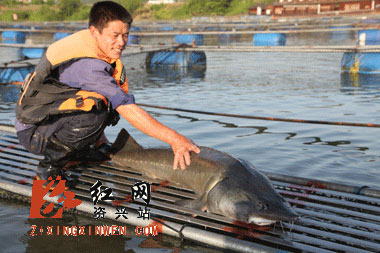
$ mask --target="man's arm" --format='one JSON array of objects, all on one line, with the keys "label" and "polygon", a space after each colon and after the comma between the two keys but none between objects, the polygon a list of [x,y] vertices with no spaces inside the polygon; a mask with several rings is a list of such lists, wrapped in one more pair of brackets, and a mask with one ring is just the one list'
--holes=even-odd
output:
[{"label": "man's arm", "polygon": [[169,128],[164,125],[155,119],[143,109],[135,104],[130,104],[126,105],[121,105],[116,108],[116,111],[125,119],[137,129],[144,133],[167,143],[172,147],[174,154],[174,160],[173,167],[175,171],[178,167],[178,163],[183,171],[186,166],[190,165],[190,151],[195,151],[193,152],[200,153],[200,149],[190,140],[184,136]]}]

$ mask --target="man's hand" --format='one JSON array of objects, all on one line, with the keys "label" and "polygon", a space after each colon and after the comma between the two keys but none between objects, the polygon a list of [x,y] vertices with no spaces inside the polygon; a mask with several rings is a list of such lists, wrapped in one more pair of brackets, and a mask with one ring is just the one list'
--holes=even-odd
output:
[{"label": "man's hand", "polygon": [[190,152],[192,151],[196,153],[200,153],[200,150],[192,141],[185,137],[179,134],[178,135],[178,136],[171,145],[172,148],[174,153],[174,159],[173,168],[175,171],[178,167],[178,163],[183,171],[187,167],[185,166],[189,166],[191,162],[190,156]]}]

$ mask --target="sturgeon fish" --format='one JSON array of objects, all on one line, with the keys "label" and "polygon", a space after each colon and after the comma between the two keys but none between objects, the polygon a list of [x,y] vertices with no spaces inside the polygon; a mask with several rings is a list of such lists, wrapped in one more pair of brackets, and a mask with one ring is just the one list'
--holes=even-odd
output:
[{"label": "sturgeon fish", "polygon": [[253,223],[259,225],[268,225],[280,221],[296,221],[299,217],[289,204],[280,194],[276,192],[268,178],[254,168],[252,164],[241,159],[237,159],[226,153],[207,147],[200,147],[201,153],[191,153],[191,165],[184,170],[173,170],[172,166],[174,157],[173,151],[169,148],[144,148],[133,139],[126,130],[122,129],[112,147],[114,151],[111,157],[113,164],[119,167],[130,167],[153,179],[165,180],[172,183],[192,189],[197,194],[197,199],[181,201],[178,204],[191,208],[201,210],[205,209],[209,212],[223,215],[229,218],[246,223]]}]

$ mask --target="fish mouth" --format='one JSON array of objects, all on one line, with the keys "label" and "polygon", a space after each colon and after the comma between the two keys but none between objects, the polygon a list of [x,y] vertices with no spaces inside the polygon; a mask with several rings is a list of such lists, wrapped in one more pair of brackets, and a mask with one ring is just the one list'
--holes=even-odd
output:
[{"label": "fish mouth", "polygon": [[291,210],[292,212],[289,214],[282,216],[278,214],[270,215],[262,215],[258,216],[252,215],[248,218],[248,223],[253,223],[260,226],[264,226],[273,224],[277,222],[294,222],[298,221],[301,217],[298,214]]},{"label": "fish mouth", "polygon": [[276,220],[272,220],[259,217],[255,217],[251,216],[248,220],[248,224],[252,224],[251,223],[261,226],[265,226],[270,225],[277,222]]}]

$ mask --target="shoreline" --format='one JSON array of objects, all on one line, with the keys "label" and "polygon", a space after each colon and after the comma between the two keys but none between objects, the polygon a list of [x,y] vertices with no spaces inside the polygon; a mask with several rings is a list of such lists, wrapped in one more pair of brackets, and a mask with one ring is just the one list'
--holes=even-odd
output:
[{"label": "shoreline", "polygon": [[[175,20],[160,20],[134,19],[133,24],[134,26],[143,25],[178,24],[176,25],[185,24],[229,24],[227,23],[236,24],[242,24],[271,23],[294,22],[312,22],[338,20],[347,20],[351,19],[353,20],[380,19],[380,12],[367,13],[344,14],[334,15],[308,15],[286,16],[270,16],[264,15],[260,16],[254,15],[224,16],[214,16],[192,17],[191,19]],[[40,21],[42,22],[34,21],[0,21],[0,26],[9,25],[59,25],[70,25],[87,24],[88,20],[82,20],[80,21]]]}]

